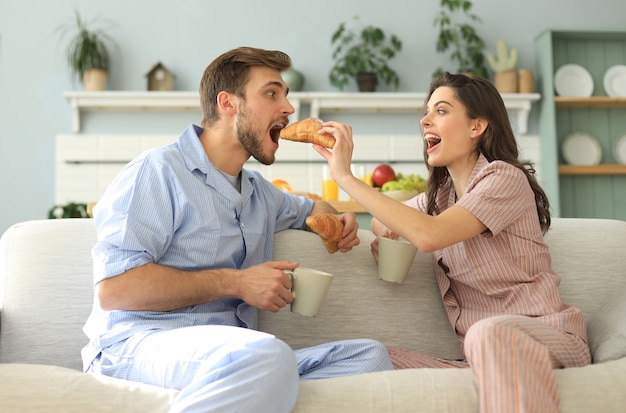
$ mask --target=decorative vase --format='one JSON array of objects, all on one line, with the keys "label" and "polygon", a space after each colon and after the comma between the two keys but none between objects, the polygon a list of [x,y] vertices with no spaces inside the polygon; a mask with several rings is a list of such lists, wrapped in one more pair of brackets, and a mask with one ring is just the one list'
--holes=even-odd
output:
[{"label": "decorative vase", "polygon": [[83,87],[85,91],[101,91],[106,89],[108,78],[108,72],[102,69],[92,68],[84,71],[83,76]]},{"label": "decorative vase", "polygon": [[494,80],[494,84],[497,90],[501,93],[518,93],[518,73],[513,70],[500,72],[495,74]]},{"label": "decorative vase", "polygon": [[518,93],[534,93],[534,88],[533,71],[526,69],[522,69],[518,71]]},{"label": "decorative vase", "polygon": [[285,71],[281,72],[281,76],[291,91],[301,91],[303,87],[304,81],[304,75],[300,72],[292,67],[291,67]]},{"label": "decorative vase", "polygon": [[375,92],[377,85],[377,75],[372,72],[366,72],[357,74],[356,79],[359,91],[362,92]]}]

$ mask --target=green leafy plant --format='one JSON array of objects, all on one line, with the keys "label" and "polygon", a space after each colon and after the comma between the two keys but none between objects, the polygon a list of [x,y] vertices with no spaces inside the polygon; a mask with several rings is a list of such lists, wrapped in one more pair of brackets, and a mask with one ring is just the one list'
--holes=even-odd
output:
[{"label": "green leafy plant", "polygon": [[71,24],[64,25],[59,28],[62,39],[71,32],[74,32],[67,47],[66,52],[67,62],[74,76],[81,80],[86,70],[95,68],[109,71],[110,59],[108,44],[113,45],[114,43],[110,36],[101,29],[91,29],[87,27],[87,23],[81,17],[78,11],[75,11],[75,21]]},{"label": "green leafy plant", "polygon": [[[330,83],[341,90],[354,78],[363,73],[373,73],[386,84],[393,84],[397,90],[399,78],[395,70],[388,65],[388,61],[394,58],[402,49],[402,42],[397,36],[386,34],[381,28],[370,25],[360,27],[360,30],[348,28],[343,21],[331,37],[331,43],[334,48],[332,56],[335,62],[329,74]],[[358,16],[354,16],[354,20],[360,23]]]},{"label": "green leafy plant", "polygon": [[[449,52],[451,61],[456,62],[458,72],[470,72],[474,75],[488,78],[484,54],[485,42],[477,33],[472,23],[482,23],[481,19],[472,12],[473,3],[469,0],[441,0],[441,10],[434,21],[434,26],[439,29],[436,47],[437,52],[442,53]],[[438,67],[433,76],[439,76],[446,71]]]},{"label": "green leafy plant", "polygon": [[87,208],[87,203],[77,203],[71,202],[64,205],[56,205],[49,209],[48,214],[48,219],[74,218],[84,218],[88,217]]}]

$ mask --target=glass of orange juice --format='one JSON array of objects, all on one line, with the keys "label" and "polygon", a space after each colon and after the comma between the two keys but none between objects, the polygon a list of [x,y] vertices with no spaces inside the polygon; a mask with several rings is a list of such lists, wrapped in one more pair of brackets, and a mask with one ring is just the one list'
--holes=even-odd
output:
[{"label": "glass of orange juice", "polygon": [[325,200],[334,200],[334,201],[338,200],[339,188],[335,181],[331,178],[330,174],[329,165],[323,165],[322,174],[322,199]]}]

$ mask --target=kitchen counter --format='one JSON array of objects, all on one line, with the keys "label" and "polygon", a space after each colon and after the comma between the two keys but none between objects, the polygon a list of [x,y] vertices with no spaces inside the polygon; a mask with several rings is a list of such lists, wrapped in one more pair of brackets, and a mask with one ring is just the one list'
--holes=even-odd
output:
[{"label": "kitchen counter", "polygon": [[354,201],[326,201],[331,205],[339,212],[352,212],[356,214],[356,219],[358,223],[360,228],[365,229],[370,229],[372,217],[361,205]]},{"label": "kitchen counter", "polygon": [[330,205],[334,207],[337,211],[342,212],[367,213],[367,212],[361,205],[354,201],[327,201]]}]

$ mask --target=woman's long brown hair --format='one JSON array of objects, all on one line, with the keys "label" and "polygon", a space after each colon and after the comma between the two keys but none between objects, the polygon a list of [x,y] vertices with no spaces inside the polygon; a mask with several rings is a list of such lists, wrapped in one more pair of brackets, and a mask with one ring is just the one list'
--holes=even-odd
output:
[{"label": "woman's long brown hair", "polygon": [[[506,162],[520,169],[525,174],[534,193],[540,227],[543,233],[547,232],[551,224],[550,207],[547,196],[535,178],[535,170],[531,162],[520,162],[517,143],[511,127],[507,111],[501,96],[495,87],[486,79],[459,74],[447,73],[441,77],[433,79],[426,99],[427,103],[435,90],[440,87],[450,87],[454,92],[456,97],[465,107],[469,119],[483,118],[487,120],[488,126],[478,141],[476,149],[478,154],[483,154],[489,162],[497,160]],[[440,212],[437,203],[437,196],[439,188],[450,178],[446,167],[433,167],[427,164],[429,175],[426,191],[428,200],[427,209],[428,214],[434,215]],[[424,159],[428,160],[427,147],[424,147]]]}]

